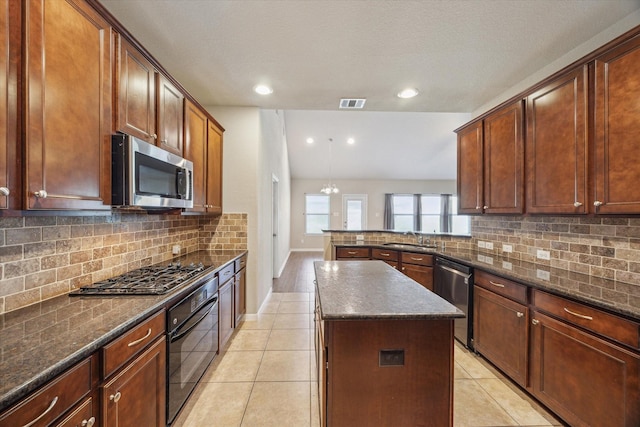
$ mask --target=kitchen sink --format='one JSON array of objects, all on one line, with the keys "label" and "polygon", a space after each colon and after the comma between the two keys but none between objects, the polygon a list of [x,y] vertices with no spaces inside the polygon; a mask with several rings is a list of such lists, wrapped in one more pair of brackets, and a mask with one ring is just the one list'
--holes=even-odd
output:
[{"label": "kitchen sink", "polygon": [[437,248],[437,245],[433,244],[423,244],[423,245],[407,243],[396,243],[391,242],[387,243],[384,243],[383,246],[391,247],[402,250],[415,251],[415,250],[424,251],[430,251]]}]

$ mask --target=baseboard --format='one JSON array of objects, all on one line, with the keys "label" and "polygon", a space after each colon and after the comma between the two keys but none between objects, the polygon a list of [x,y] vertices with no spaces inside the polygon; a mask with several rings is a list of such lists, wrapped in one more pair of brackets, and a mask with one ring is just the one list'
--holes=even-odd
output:
[{"label": "baseboard", "polygon": [[295,249],[290,249],[290,252],[322,252],[325,250],[322,248],[293,248]]}]

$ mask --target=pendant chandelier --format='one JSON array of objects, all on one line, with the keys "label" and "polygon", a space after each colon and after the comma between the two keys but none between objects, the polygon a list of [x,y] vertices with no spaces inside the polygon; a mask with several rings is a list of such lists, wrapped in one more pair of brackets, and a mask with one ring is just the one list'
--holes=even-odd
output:
[{"label": "pendant chandelier", "polygon": [[328,195],[333,194],[339,193],[339,189],[337,188],[336,184],[332,183],[332,146],[333,138],[328,138],[329,144],[329,183],[323,186],[320,192]]}]

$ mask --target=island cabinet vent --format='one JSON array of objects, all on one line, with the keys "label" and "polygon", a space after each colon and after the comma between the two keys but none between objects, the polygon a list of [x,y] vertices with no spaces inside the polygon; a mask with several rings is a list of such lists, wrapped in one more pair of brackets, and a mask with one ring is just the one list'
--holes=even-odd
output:
[{"label": "island cabinet vent", "polygon": [[340,102],[339,109],[361,109],[363,108],[366,101],[366,99],[353,99],[344,98],[340,100]]}]

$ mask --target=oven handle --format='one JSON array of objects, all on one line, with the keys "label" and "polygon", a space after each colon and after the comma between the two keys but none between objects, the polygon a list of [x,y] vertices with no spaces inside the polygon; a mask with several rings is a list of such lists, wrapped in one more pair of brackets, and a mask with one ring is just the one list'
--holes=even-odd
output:
[{"label": "oven handle", "polygon": [[180,339],[187,334],[194,328],[205,318],[210,314],[213,309],[217,304],[217,298],[216,298],[209,309],[208,309],[206,313],[200,317],[197,321],[186,330],[182,332],[178,333],[178,330],[177,330],[171,334],[170,339],[170,343],[172,343]]}]

